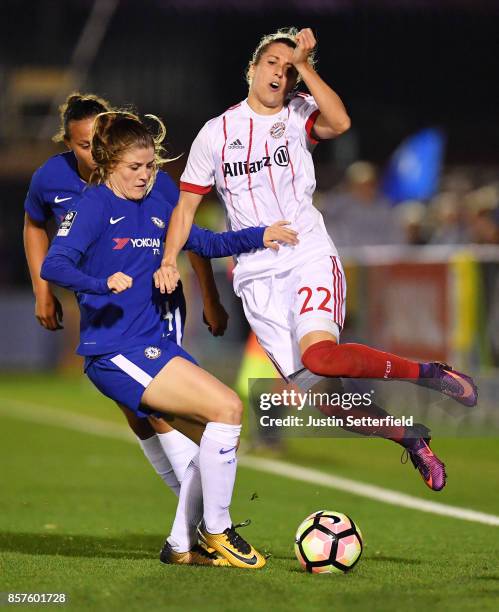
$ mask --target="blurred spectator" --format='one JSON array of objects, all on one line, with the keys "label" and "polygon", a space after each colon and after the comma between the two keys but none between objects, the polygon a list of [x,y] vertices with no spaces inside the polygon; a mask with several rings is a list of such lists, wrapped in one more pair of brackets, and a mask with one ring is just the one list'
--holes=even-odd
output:
[{"label": "blurred spectator", "polygon": [[404,239],[404,243],[410,245],[423,245],[427,243],[427,234],[426,221],[427,209],[426,205],[419,201],[413,200],[402,203],[395,207],[394,212],[399,225],[403,233]]},{"label": "blurred spectator", "polygon": [[468,229],[465,224],[465,218],[464,220],[462,198],[458,193],[449,191],[437,195],[432,201],[429,206],[429,212],[430,222],[433,229],[429,243],[437,245],[463,244],[469,242],[470,238]]},{"label": "blurred spectator", "polygon": [[473,188],[473,180],[472,176],[474,172],[470,167],[457,166],[455,167],[445,169],[442,175],[440,187],[442,193],[447,192],[463,197]]},{"label": "blurred spectator", "polygon": [[348,167],[345,176],[345,186],[339,190],[332,190],[324,195],[321,206],[326,226],[335,243],[339,247],[366,246],[377,245],[398,244],[403,242],[403,236],[391,207],[389,201],[380,194],[379,189],[377,172],[373,164],[363,161],[357,161]]},{"label": "blurred spectator", "polygon": [[466,198],[466,204],[470,236],[470,241],[477,244],[499,244],[499,187],[496,185],[489,185],[471,192]]}]

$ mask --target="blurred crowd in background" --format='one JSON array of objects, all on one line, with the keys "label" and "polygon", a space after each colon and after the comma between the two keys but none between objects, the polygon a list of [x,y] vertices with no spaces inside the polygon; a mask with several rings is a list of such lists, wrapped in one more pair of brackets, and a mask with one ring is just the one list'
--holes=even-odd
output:
[{"label": "blurred crowd in background", "polygon": [[407,200],[394,205],[381,189],[379,172],[375,164],[365,161],[356,161],[347,168],[343,181],[336,187],[320,194],[317,203],[323,214],[328,230],[339,248],[360,246],[389,245],[461,245],[468,243],[479,244],[499,244],[499,177],[496,173],[496,181],[487,181],[478,172],[462,169],[450,169],[441,176],[439,190],[427,200]]}]

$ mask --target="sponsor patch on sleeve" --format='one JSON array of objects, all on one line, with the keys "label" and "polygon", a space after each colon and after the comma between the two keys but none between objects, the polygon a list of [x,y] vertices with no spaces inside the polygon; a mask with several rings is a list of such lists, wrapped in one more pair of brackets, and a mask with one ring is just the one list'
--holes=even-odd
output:
[{"label": "sponsor patch on sleeve", "polygon": [[68,211],[61,223],[57,232],[57,236],[67,236],[72,226],[77,214],[77,211]]}]

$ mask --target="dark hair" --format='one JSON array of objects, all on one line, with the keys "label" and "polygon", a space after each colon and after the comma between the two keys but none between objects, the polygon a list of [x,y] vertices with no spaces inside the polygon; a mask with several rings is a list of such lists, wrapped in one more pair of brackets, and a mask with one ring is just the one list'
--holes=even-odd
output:
[{"label": "dark hair", "polygon": [[94,122],[91,146],[92,156],[97,165],[90,178],[89,184],[101,184],[105,182],[112,171],[122,158],[125,152],[132,147],[145,148],[153,147],[154,151],[154,171],[148,188],[148,192],[153,186],[159,166],[163,163],[171,160],[163,157],[164,150],[162,144],[166,134],[166,129],[162,121],[154,115],[144,115],[157,122],[160,131],[155,135],[152,131],[138,116],[128,111],[108,111],[97,115]]},{"label": "dark hair", "polygon": [[69,126],[70,121],[77,121],[94,117],[101,113],[110,111],[112,108],[108,101],[93,94],[82,94],[78,92],[73,92],[67,97],[65,102],[59,107],[60,121],[60,126],[58,131],[53,137],[53,142],[61,142],[66,139],[70,139]]}]

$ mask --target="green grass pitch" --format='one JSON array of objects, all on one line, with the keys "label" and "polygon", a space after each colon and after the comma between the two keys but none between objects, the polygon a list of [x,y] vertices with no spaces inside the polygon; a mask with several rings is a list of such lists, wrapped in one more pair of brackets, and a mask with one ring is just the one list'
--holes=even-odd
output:
[{"label": "green grass pitch", "polygon": [[[83,378],[61,379],[40,376],[0,377],[0,591],[67,593],[69,601],[64,610],[215,610],[219,612],[261,610],[398,610],[414,608],[436,610],[496,610],[499,596],[498,528],[389,505],[348,493],[240,467],[232,509],[234,521],[252,518],[252,524],[241,533],[256,546],[272,555],[265,569],[256,572],[226,568],[167,567],[158,562],[158,553],[171,522],[176,500],[150,468],[136,444],[20,419],[23,405],[86,415],[123,425],[123,419],[111,402],[100,396]],[[399,464],[399,448],[380,440],[293,440],[282,458],[306,466],[448,504],[498,514],[499,503],[497,439],[435,440],[435,449],[445,459],[449,474],[448,486],[440,495],[429,492],[411,466]],[[357,521],[365,537],[364,555],[352,573],[342,576],[305,574],[294,557],[293,538],[297,526],[308,513],[324,508],[346,512]]]}]

